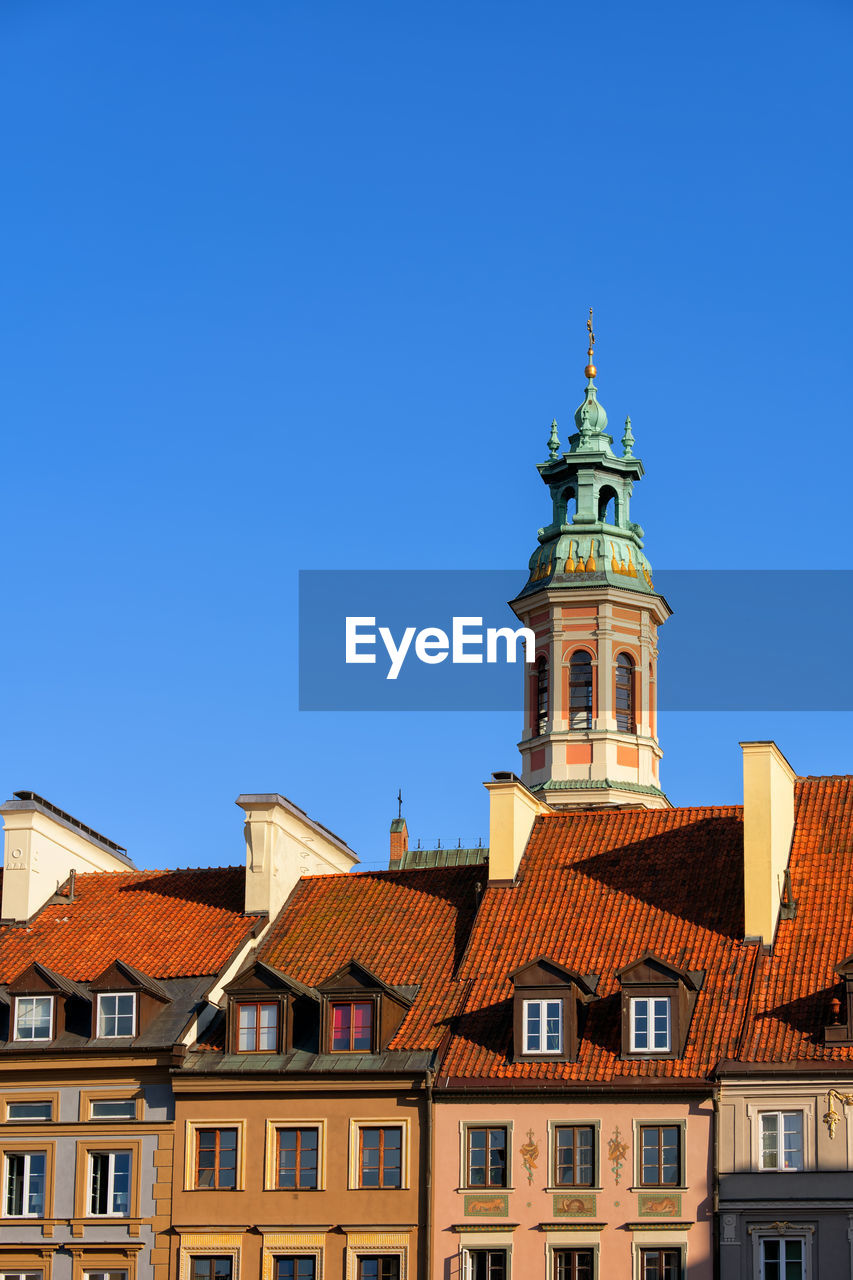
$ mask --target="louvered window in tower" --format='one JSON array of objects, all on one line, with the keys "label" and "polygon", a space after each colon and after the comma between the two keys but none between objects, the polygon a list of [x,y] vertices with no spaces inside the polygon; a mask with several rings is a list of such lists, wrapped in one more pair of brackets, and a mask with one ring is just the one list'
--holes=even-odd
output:
[{"label": "louvered window in tower", "polygon": [[570,729],[575,730],[590,729],[592,724],[592,663],[590,654],[584,650],[578,650],[572,656],[570,664]]},{"label": "louvered window in tower", "polygon": [[545,657],[541,657],[537,664],[537,715],[536,726],[538,735],[543,736],[548,732],[549,709],[549,671],[548,662]]},{"label": "louvered window in tower", "polygon": [[615,689],[615,706],[617,727],[618,731],[631,733],[635,731],[634,699],[635,668],[633,660],[627,653],[620,653],[617,659]]}]

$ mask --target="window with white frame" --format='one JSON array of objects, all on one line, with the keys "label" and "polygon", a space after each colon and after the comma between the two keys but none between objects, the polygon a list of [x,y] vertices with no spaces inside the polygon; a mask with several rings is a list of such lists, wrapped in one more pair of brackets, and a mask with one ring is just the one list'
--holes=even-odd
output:
[{"label": "window with white frame", "polygon": [[43,1217],[45,1210],[46,1156],[44,1152],[7,1153],[5,1160],[5,1177],[4,1214],[11,1217]]},{"label": "window with white frame", "polygon": [[89,1213],[94,1216],[129,1216],[130,1204],[132,1155],[129,1151],[90,1152],[89,1179]]},{"label": "window with white frame", "polygon": [[804,1136],[803,1115],[802,1111],[779,1111],[777,1112],[761,1112],[760,1117],[760,1167],[764,1170],[787,1171],[801,1171],[804,1167]]},{"label": "window with white frame", "polygon": [[126,1270],[120,1269],[114,1270],[90,1270],[84,1272],[84,1280],[127,1280],[128,1274]]},{"label": "window with white frame", "polygon": [[641,1053],[669,1053],[671,1046],[671,1004],[670,997],[635,997],[630,1000],[630,1037],[631,1051]]},{"label": "window with white frame", "polygon": [[508,1250],[501,1248],[472,1248],[464,1251],[464,1280],[509,1280],[509,1261]]},{"label": "window with white frame", "polygon": [[105,1038],[131,1037],[135,1035],[136,1013],[136,994],[131,992],[118,994],[99,994],[98,999],[98,1037]]},{"label": "window with white frame", "polygon": [[17,996],[15,1000],[15,1017],[14,1040],[47,1041],[53,1037],[53,1007],[54,1001],[52,996]]},{"label": "window with white frame", "polygon": [[760,1280],[807,1280],[804,1242],[802,1238],[764,1237],[760,1243]]},{"label": "window with white frame", "polygon": [[44,1122],[53,1120],[53,1103],[49,1100],[29,1100],[27,1101],[17,1102],[7,1101],[6,1118],[8,1122]]},{"label": "window with white frame", "polygon": [[524,1021],[524,1053],[529,1054],[540,1054],[561,1053],[563,1036],[562,1019],[562,1000],[535,999],[523,1001]]},{"label": "window with white frame", "polygon": [[42,1280],[43,1274],[41,1271],[28,1271],[24,1272],[18,1271],[0,1271],[0,1280]]},{"label": "window with white frame", "polygon": [[90,1119],[112,1121],[135,1120],[137,1115],[137,1104],[135,1098],[120,1099],[92,1098],[90,1102]]}]

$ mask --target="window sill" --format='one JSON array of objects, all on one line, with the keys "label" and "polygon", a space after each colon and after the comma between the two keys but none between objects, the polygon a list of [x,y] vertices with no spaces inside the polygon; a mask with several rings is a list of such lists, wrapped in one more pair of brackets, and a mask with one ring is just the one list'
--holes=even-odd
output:
[{"label": "window sill", "polygon": [[631,1192],[656,1192],[660,1193],[667,1192],[685,1192],[690,1189],[686,1184],[680,1183],[678,1184],[661,1184],[663,1185],[651,1184],[633,1185],[626,1189]]},{"label": "window sill", "polygon": [[510,1192],[516,1190],[516,1186],[490,1186],[484,1187],[460,1186],[456,1189],[458,1194],[500,1194]]},{"label": "window sill", "polygon": [[573,1193],[577,1194],[592,1193],[599,1193],[603,1192],[603,1186],[599,1185],[549,1185],[544,1188],[545,1194],[564,1194]]}]

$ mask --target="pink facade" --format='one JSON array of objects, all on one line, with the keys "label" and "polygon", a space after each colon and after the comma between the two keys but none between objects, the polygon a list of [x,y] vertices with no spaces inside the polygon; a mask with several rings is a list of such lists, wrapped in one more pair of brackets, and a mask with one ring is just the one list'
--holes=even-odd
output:
[{"label": "pink facade", "polygon": [[[713,1280],[713,1247],[711,1166],[713,1113],[711,1099],[663,1091],[654,1085],[632,1100],[622,1093],[616,1102],[599,1093],[577,1097],[553,1092],[547,1100],[525,1100],[517,1095],[485,1100],[472,1086],[469,1097],[435,1095],[433,1257],[433,1280],[474,1280],[488,1274],[486,1253],[506,1252],[504,1272],[508,1280],[560,1280],[560,1276],[591,1276],[591,1280],[642,1280],[675,1253],[688,1280]],[[678,1173],[669,1167],[654,1175],[650,1165],[659,1130],[671,1151],[677,1143]],[[506,1185],[501,1187],[500,1130],[506,1130]],[[579,1151],[583,1139],[585,1155],[567,1173],[566,1151]],[[492,1165],[482,1159],[485,1141],[492,1141]]]}]

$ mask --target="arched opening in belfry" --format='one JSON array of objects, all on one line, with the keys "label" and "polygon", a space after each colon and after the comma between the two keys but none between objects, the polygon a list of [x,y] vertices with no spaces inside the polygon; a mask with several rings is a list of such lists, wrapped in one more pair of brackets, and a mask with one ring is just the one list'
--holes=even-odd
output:
[{"label": "arched opening in belfry", "polygon": [[562,491],[558,503],[558,523],[563,524],[571,524],[575,513],[577,509],[577,497],[575,487],[569,486]]},{"label": "arched opening in belfry", "polygon": [[598,505],[598,520],[612,525],[618,525],[618,509],[619,501],[617,491],[611,486],[602,486],[599,492]]}]

